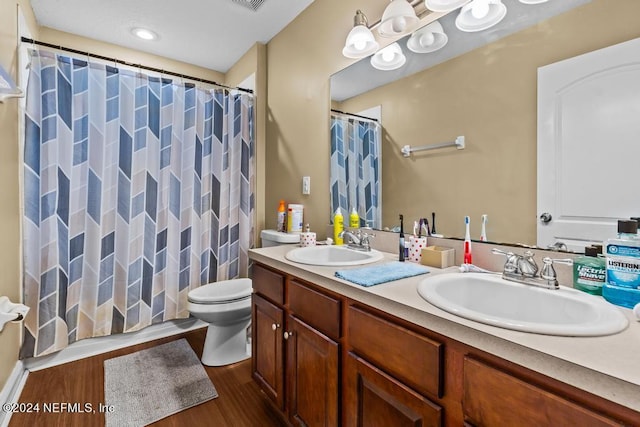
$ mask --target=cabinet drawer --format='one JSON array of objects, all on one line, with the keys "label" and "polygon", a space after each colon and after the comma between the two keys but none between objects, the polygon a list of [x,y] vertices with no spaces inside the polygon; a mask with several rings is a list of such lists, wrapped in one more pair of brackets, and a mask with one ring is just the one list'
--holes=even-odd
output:
[{"label": "cabinet drawer", "polygon": [[338,340],[340,336],[340,314],[341,302],[337,299],[324,294],[310,288],[296,280],[291,280],[289,284],[289,307],[290,311],[310,325],[322,332],[334,340]]},{"label": "cabinet drawer", "polygon": [[265,268],[258,264],[254,264],[252,268],[252,285],[254,290],[258,293],[264,296],[273,302],[282,305],[284,304],[284,291],[285,277],[281,274]]},{"label": "cabinet drawer", "polygon": [[414,332],[354,307],[350,305],[347,319],[349,343],[353,351],[421,393],[439,397],[442,396],[443,355],[444,345]]},{"label": "cabinet drawer", "polygon": [[516,425],[520,427],[559,426],[615,426],[619,424],[588,409],[565,399],[558,395],[549,392],[527,383],[507,373],[489,366],[479,361],[465,356],[464,361],[464,378],[463,409],[465,421],[480,426]]}]

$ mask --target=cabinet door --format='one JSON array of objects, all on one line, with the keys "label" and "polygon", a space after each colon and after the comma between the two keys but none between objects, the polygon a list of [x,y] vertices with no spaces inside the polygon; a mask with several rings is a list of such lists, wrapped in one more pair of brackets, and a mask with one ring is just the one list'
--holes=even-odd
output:
[{"label": "cabinet door", "polygon": [[282,411],[284,407],[284,368],[283,345],[283,310],[256,294],[253,294],[252,329],[252,365],[253,377],[258,383],[269,398],[273,400]]},{"label": "cabinet door", "polygon": [[352,353],[346,358],[344,391],[345,395],[344,420],[345,426],[352,427],[426,426],[442,426],[442,408],[405,385]]},{"label": "cabinet door", "polygon": [[339,347],[337,343],[321,333],[295,317],[289,316],[285,336],[287,340],[287,368],[289,411],[290,420],[295,426],[319,427],[338,426],[338,377]]}]

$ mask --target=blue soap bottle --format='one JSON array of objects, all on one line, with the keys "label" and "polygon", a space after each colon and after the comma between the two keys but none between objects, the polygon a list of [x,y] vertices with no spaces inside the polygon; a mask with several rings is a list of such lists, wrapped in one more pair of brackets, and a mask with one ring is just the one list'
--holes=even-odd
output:
[{"label": "blue soap bottle", "polygon": [[614,304],[629,308],[633,308],[636,304],[640,303],[640,240],[637,235],[638,223],[633,220],[619,220],[618,225],[618,238],[607,240],[605,247],[606,261],[606,281],[602,289],[602,296],[608,301]]}]

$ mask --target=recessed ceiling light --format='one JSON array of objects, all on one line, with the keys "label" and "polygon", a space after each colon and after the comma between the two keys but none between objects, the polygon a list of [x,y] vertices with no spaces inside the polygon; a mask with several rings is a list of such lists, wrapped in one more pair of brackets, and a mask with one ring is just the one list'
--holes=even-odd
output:
[{"label": "recessed ceiling light", "polygon": [[132,34],[144,40],[154,40],[158,38],[158,35],[154,32],[150,30],[143,28],[141,28],[137,27],[139,28],[134,28],[131,30]]}]

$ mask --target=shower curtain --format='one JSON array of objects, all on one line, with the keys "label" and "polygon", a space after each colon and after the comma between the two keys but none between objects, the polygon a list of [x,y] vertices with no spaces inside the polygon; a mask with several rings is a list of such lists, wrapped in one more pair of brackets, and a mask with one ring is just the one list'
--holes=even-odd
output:
[{"label": "shower curtain", "polygon": [[360,217],[360,226],[368,226],[379,229],[382,225],[381,210],[381,186],[380,165],[381,125],[377,122],[345,115],[331,114],[331,154],[330,185],[331,215],[336,211],[339,206],[346,219],[355,207]]},{"label": "shower curtain", "polygon": [[40,356],[59,350],[79,339],[134,331],[166,320],[188,317],[187,294],[193,288],[214,281],[248,276],[248,249],[253,246],[254,208],[253,96],[217,88],[209,90],[106,65],[40,51],[32,51],[25,121],[23,247],[24,255],[24,299],[31,310],[25,320],[25,335],[20,357]]}]

